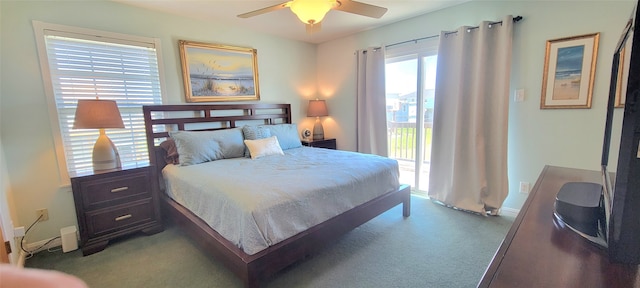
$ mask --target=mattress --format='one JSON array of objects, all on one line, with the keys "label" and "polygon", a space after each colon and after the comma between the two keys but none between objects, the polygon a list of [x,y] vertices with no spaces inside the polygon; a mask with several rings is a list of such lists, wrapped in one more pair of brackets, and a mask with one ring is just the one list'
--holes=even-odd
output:
[{"label": "mattress", "polygon": [[399,188],[399,171],[397,161],[389,158],[352,152],[317,148],[302,147],[283,151],[286,155],[273,155],[253,160],[249,158],[238,158],[219,160],[188,166],[167,165],[163,170],[167,195],[191,211],[224,237],[248,254],[252,255],[376,197]]}]

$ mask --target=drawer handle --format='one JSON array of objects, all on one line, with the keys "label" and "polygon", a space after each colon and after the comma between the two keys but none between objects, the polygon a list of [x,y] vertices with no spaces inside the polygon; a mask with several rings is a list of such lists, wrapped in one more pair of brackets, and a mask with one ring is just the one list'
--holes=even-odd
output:
[{"label": "drawer handle", "polygon": [[128,215],[125,215],[118,217],[115,218],[115,221],[121,221],[132,217],[132,215],[130,214],[126,214]]},{"label": "drawer handle", "polygon": [[129,189],[129,187],[125,187],[127,186],[123,187],[111,189],[111,192],[114,193],[125,191]]}]

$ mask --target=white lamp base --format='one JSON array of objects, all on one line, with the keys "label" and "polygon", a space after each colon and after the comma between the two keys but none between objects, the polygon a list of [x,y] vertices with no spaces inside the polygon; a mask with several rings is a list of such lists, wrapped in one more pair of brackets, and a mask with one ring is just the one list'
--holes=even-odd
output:
[{"label": "white lamp base", "polygon": [[320,121],[319,117],[316,117],[316,121],[313,128],[313,140],[323,140],[324,138],[324,132],[323,127]]},{"label": "white lamp base", "polygon": [[100,135],[97,140],[94,146],[93,151],[93,167],[94,171],[101,171],[119,169],[121,168],[121,163],[119,155],[115,145],[113,143],[107,136],[104,131],[104,129],[100,129]]}]

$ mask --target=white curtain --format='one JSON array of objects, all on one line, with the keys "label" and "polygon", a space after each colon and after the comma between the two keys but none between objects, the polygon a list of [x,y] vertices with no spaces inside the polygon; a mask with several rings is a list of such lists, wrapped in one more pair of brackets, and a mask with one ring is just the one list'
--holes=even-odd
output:
[{"label": "white curtain", "polygon": [[375,154],[382,156],[387,156],[388,154],[385,88],[385,55],[384,47],[379,48],[372,48],[356,51],[357,65],[357,151],[362,153]]},{"label": "white curtain", "polygon": [[450,206],[479,213],[497,214],[508,193],[507,162],[507,132],[513,19],[508,15],[500,24],[489,25],[491,22],[483,22],[478,28],[462,27],[455,33],[442,32],[440,36],[436,81],[432,151],[430,172],[429,197]]}]

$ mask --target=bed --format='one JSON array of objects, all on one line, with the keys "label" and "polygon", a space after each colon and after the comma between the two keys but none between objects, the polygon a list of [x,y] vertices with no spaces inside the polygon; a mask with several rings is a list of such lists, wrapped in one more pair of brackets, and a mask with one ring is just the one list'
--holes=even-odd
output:
[{"label": "bed", "polygon": [[[337,175],[330,176],[332,161],[345,161],[343,165],[363,166],[379,158],[347,152],[305,147],[285,150],[280,157],[265,157],[258,161],[242,157],[209,162],[183,167],[166,166],[167,152],[163,142],[171,135],[175,137],[181,131],[222,131],[233,133],[242,127],[257,125],[271,127],[291,124],[291,109],[289,104],[223,104],[219,105],[159,105],[143,107],[150,162],[152,166],[153,189],[159,190],[162,197],[164,219],[177,224],[208,253],[220,260],[243,280],[245,287],[259,287],[261,282],[286,267],[318,251],[344,234],[395,206],[403,203],[403,217],[410,216],[410,186],[377,182],[381,175],[363,175],[364,182],[356,186]],[[207,200],[201,198],[187,199],[183,190],[198,191],[198,187],[208,187],[200,190],[222,190],[231,183],[242,183],[237,186],[247,193],[260,182],[245,183],[238,179],[248,179],[246,175],[259,175],[258,171],[272,171],[261,177],[274,180],[261,183],[279,183],[284,181],[272,177],[286,177],[287,171],[299,171],[308,165],[320,170],[319,177],[304,175],[305,184],[297,185],[292,180],[285,186],[275,187],[265,191],[275,191],[287,198],[294,198],[290,204],[264,205],[270,198],[269,194],[257,190],[245,197],[249,206],[281,207],[263,212],[237,213],[240,218],[219,220],[234,212],[207,213],[200,204],[209,201],[213,211],[221,211],[235,205],[226,204],[215,206],[219,199]],[[287,210],[299,213],[306,207],[313,207],[323,201],[336,209],[322,209],[322,217],[307,217],[303,214],[293,217],[280,212]],[[222,222],[245,223],[244,219],[259,219],[255,225],[238,225],[238,231],[230,230],[229,226],[221,227]],[[315,182],[322,186],[324,197],[318,197],[318,191],[305,190],[309,182]],[[241,178],[224,177],[216,179],[215,175],[224,173],[208,173],[203,171],[221,171]],[[354,197],[340,192],[345,187],[359,191]],[[295,207],[294,203],[304,203],[300,209],[284,209],[282,207]],[[336,182],[333,189],[325,187],[326,182]],[[260,226],[253,233],[250,227],[245,230],[244,226]],[[295,162],[278,162],[286,158],[295,159]],[[323,162],[318,164],[318,159],[338,159]],[[267,166],[252,168],[260,162]],[[197,179],[182,180],[185,175]],[[308,195],[298,200],[299,195]],[[289,220],[278,222],[283,217]],[[243,236],[254,234],[260,237]],[[263,167],[276,167],[271,170]],[[303,219],[297,222],[290,219]],[[224,188],[213,187],[218,184]],[[241,200],[232,199],[234,203]],[[243,237],[233,237],[237,234]]]}]

